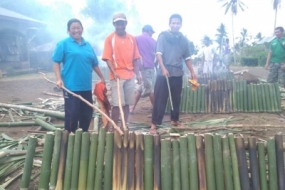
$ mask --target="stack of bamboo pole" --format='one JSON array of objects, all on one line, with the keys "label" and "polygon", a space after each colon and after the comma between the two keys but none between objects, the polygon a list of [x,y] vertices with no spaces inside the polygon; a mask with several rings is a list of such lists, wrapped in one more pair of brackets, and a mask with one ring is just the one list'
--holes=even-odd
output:
[{"label": "stack of bamboo pole", "polygon": [[[116,133],[106,133],[103,127],[99,132],[90,134],[79,130],[74,134],[69,134],[65,131],[47,132],[45,139],[44,152],[39,184],[39,189],[120,189],[160,189],[165,190],[180,189],[201,190],[205,189],[212,190],[228,190],[235,189],[250,190],[267,189],[274,190],[285,188],[283,144],[283,136],[279,133],[264,142],[258,142],[255,137],[244,138],[230,134],[223,136],[216,134],[186,134],[178,138],[168,138],[160,140],[160,136],[124,131],[124,137]],[[31,162],[26,160],[23,177],[23,181],[30,174]],[[34,153],[34,146],[31,146],[31,153]],[[30,155],[27,159],[33,159]]]}]

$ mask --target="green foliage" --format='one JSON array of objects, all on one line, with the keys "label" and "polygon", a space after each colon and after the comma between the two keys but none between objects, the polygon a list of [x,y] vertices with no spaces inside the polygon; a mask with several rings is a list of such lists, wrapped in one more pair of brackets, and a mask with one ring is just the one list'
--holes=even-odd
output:
[{"label": "green foliage", "polygon": [[[248,46],[244,47],[241,51],[240,58],[241,56],[241,64],[244,65],[248,65],[248,64],[252,66],[254,65],[259,66],[264,66],[266,62],[268,51],[268,50],[265,45],[254,45],[252,46]],[[257,60],[257,64],[256,62]]]},{"label": "green foliage", "polygon": [[241,60],[241,64],[244,66],[257,66],[258,64],[258,59],[257,58],[249,57],[242,57]]}]

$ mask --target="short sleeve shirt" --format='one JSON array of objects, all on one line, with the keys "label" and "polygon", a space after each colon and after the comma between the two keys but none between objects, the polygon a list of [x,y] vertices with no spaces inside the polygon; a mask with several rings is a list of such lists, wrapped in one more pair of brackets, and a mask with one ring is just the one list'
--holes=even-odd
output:
[{"label": "short sleeve shirt", "polygon": [[[140,55],[137,46],[136,41],[134,37],[128,34],[127,33],[125,37],[121,37],[115,33],[111,33],[105,40],[104,49],[103,51],[102,60],[106,61],[107,60],[111,61],[113,65],[112,65],[114,69],[121,79],[125,79],[125,80],[133,78],[135,75],[133,63],[133,61],[140,58]],[[113,73],[111,71],[110,74],[110,80],[114,79]]]},{"label": "short sleeve shirt", "polygon": [[[276,38],[271,41],[270,45],[270,49],[272,53],[271,55],[271,59],[270,62],[273,63],[284,63],[285,61],[285,49],[284,51],[285,45],[285,39],[284,37],[281,39]],[[282,46],[283,44],[283,48]]]},{"label": "short sleeve shirt", "polygon": [[93,68],[98,65],[98,60],[96,55],[93,49],[90,44],[82,38],[82,43],[78,44],[72,37],[68,37],[70,38],[65,39],[58,43],[54,51],[52,56],[52,60],[57,64],[62,63],[61,76],[65,87],[72,91],[85,91],[92,90],[92,76]]}]

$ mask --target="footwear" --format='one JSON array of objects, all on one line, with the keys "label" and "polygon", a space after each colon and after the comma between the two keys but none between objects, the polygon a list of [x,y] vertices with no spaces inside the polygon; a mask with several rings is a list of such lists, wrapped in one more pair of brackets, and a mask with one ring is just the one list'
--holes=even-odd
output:
[{"label": "footwear", "polygon": [[178,121],[171,121],[171,125],[172,125],[176,127],[184,127],[184,125]]},{"label": "footwear", "polygon": [[151,135],[155,135],[158,134],[157,130],[152,128],[151,127],[149,132]]}]

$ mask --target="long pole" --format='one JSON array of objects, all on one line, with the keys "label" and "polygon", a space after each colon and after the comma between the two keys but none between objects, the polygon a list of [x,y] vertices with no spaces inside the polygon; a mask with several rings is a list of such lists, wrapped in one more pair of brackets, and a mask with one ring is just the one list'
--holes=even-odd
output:
[{"label": "long pole", "polygon": [[169,80],[167,76],[166,75],[166,80],[169,94],[169,98],[171,106],[171,110],[173,110],[173,106],[171,92],[169,82]]}]

